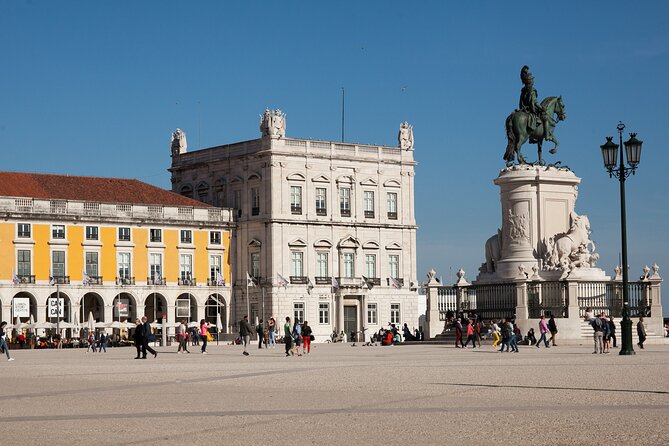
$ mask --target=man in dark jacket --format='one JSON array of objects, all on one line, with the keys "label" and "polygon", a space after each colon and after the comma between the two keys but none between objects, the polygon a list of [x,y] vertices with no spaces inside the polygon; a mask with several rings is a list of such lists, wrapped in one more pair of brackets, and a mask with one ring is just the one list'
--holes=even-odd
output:
[{"label": "man in dark jacket", "polygon": [[240,339],[242,340],[244,347],[243,355],[249,356],[247,349],[248,345],[250,341],[250,337],[252,332],[252,329],[248,321],[248,315],[245,315],[239,323],[239,329]]},{"label": "man in dark jacket", "polygon": [[149,341],[154,340],[153,335],[151,331],[151,327],[146,316],[142,317],[142,327],[143,333],[142,342],[142,359],[147,359],[147,351],[153,354],[155,359],[157,357],[157,353],[154,349],[149,346]]},{"label": "man in dark jacket", "polygon": [[643,343],[645,342],[646,338],[646,334],[645,327],[643,323],[643,317],[639,317],[639,321],[637,324],[637,333],[639,341],[637,345],[642,349],[644,348]]},{"label": "man in dark jacket", "polygon": [[617,347],[616,332],[616,326],[614,322],[614,318],[610,317],[608,322],[610,331],[610,339],[611,337],[613,343],[613,347],[616,348]]}]

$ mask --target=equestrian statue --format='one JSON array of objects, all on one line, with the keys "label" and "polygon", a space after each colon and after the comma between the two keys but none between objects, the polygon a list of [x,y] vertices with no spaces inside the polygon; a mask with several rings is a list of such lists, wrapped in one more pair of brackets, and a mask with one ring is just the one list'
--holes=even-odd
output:
[{"label": "equestrian statue", "polygon": [[542,149],[543,140],[554,142],[554,147],[548,151],[554,155],[559,148],[559,143],[553,132],[557,122],[567,119],[562,97],[549,96],[539,103],[537,101],[538,94],[534,86],[534,78],[526,64],[521,70],[520,76],[524,86],[521,91],[519,103],[519,107],[507,117],[505,125],[508,141],[507,147],[504,156],[507,165],[511,165],[515,157],[520,165],[526,163],[521,153],[521,146],[529,139],[530,144],[538,144],[538,163],[543,166]]}]

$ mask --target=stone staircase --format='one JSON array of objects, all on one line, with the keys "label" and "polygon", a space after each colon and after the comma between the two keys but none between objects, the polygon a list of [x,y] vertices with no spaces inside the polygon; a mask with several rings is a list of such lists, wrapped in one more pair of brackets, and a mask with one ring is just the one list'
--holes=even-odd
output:
[{"label": "stone staircase", "polygon": [[[647,338],[645,343],[656,344],[669,343],[669,338],[665,338],[663,333],[657,333],[652,329],[648,328],[648,324],[644,324],[646,331]],[[589,322],[583,321],[581,323],[581,339],[593,340],[593,329]],[[620,326],[621,318],[616,318],[615,322],[616,326],[616,341],[619,346],[621,342],[621,328]],[[637,320],[633,318],[632,333],[633,345],[636,346],[638,339],[636,327]]]}]

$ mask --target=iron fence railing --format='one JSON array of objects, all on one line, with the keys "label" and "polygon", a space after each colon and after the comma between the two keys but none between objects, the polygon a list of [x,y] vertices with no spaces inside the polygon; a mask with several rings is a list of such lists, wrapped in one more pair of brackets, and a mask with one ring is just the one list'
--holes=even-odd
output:
[{"label": "iron fence railing", "polygon": [[542,315],[548,317],[553,316],[559,318],[569,317],[567,312],[568,306],[567,289],[566,282],[533,282],[527,284],[528,313],[530,318],[538,318]]}]

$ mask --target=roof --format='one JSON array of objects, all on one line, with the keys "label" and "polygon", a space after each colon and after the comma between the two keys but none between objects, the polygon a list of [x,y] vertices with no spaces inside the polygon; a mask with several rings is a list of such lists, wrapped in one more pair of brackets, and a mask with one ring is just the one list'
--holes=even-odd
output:
[{"label": "roof", "polygon": [[92,177],[14,172],[0,172],[0,196],[13,197],[26,197],[44,199],[56,199],[99,202],[177,206],[212,207],[207,204],[182,196],[178,194],[134,179]]}]

